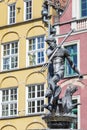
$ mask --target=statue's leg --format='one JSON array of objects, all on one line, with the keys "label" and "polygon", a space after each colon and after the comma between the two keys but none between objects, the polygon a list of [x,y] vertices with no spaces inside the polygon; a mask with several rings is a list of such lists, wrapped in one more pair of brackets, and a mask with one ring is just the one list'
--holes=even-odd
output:
[{"label": "statue's leg", "polygon": [[49,83],[53,92],[55,93],[55,89],[57,85],[57,83],[60,79],[59,75],[54,75],[51,79],[50,77]]},{"label": "statue's leg", "polygon": [[52,110],[53,111],[57,112],[56,111],[58,103],[58,99],[60,92],[61,94],[61,89],[58,85],[57,87],[57,82],[61,79],[59,75],[57,74],[56,73],[53,77],[49,76],[48,77],[48,88],[45,96],[48,97],[49,102],[48,100],[48,106],[46,108],[49,110],[50,107]]},{"label": "statue's leg", "polygon": [[45,104],[41,106],[43,107],[41,108],[45,108],[51,112],[52,112],[52,108],[53,110],[52,106],[53,108],[52,104],[47,104],[49,105]]},{"label": "statue's leg", "polygon": [[[50,104],[56,104],[56,100],[57,100],[59,95],[61,91],[61,88],[57,86],[57,83],[60,79],[58,75],[54,75],[52,79],[50,79],[49,83],[53,92],[53,96],[51,97]],[[54,101],[55,99],[55,103],[53,103]]]},{"label": "statue's leg", "polygon": [[52,95],[52,90],[49,84],[48,87],[45,94],[46,99],[48,97],[49,99]]},{"label": "statue's leg", "polygon": [[53,93],[52,85],[51,85],[49,81],[51,81],[51,80],[53,76],[53,64],[51,62],[48,67],[48,71],[47,80],[48,87],[45,94],[45,97],[51,97]]},{"label": "statue's leg", "polygon": [[62,70],[61,70],[56,73],[56,77],[57,78],[53,77],[54,79],[52,80],[55,80],[55,85],[56,83],[55,88],[54,93],[55,91],[54,96],[54,100],[58,100],[60,94],[62,89],[61,88],[59,85],[56,84],[64,77],[64,71]]},{"label": "statue's leg", "polygon": [[60,94],[62,89],[61,88],[60,86],[55,86],[55,92],[54,97],[54,101],[57,100],[58,100]]}]

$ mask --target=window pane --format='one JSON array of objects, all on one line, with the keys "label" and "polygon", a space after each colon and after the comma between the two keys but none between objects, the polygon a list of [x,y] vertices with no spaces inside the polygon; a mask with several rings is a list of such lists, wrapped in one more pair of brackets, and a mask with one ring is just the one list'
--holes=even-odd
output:
[{"label": "window pane", "polygon": [[17,88],[12,88],[14,89],[10,89],[2,90],[2,100],[1,104],[2,110],[2,116],[8,116],[17,115]]},{"label": "window pane", "polygon": [[10,115],[16,115],[17,113],[17,103],[12,103],[14,104],[10,104]]},{"label": "window pane", "polygon": [[35,98],[35,86],[30,86],[28,89],[28,98]]},{"label": "window pane", "polygon": [[43,110],[41,106],[44,104],[44,100],[39,100],[41,101],[37,101],[37,112],[43,112],[44,110],[44,108]]},{"label": "window pane", "polygon": [[10,99],[13,100],[17,100],[17,89],[11,89],[11,93],[10,97],[11,95]]},{"label": "window pane", "polygon": [[7,101],[9,101],[9,91],[7,90],[3,90],[2,93],[2,102]]},{"label": "window pane", "polygon": [[10,68],[10,59],[8,58],[4,58],[3,61],[3,70],[9,70]]},{"label": "window pane", "polygon": [[10,45],[8,43],[7,45],[3,45],[3,56],[10,55]]},{"label": "window pane", "polygon": [[11,4],[13,5],[9,5],[9,22],[10,24],[15,23],[15,4]]},{"label": "window pane", "polygon": [[26,20],[33,18],[32,17],[32,0],[28,0],[30,1],[25,2],[26,6],[25,10],[26,14]]},{"label": "window pane", "polygon": [[18,42],[16,41],[17,42],[12,42],[5,45],[3,45],[3,70],[6,70],[16,68],[18,67]]},{"label": "window pane", "polygon": [[36,48],[36,44],[35,46],[36,40],[34,39],[30,39],[29,42],[29,51],[37,49]]},{"label": "window pane", "polygon": [[17,42],[13,42],[11,45],[11,54],[17,54],[18,52],[18,43]]},{"label": "window pane", "polygon": [[38,49],[43,48],[44,48],[44,37],[39,37],[38,40],[37,44],[38,42]]},{"label": "window pane", "polygon": [[16,68],[18,65],[18,57],[14,56],[15,57],[11,57],[11,68]]},{"label": "window pane", "polygon": [[[71,124],[71,128],[76,129],[78,128],[78,119],[77,121]],[[78,114],[77,115],[78,111],[77,105],[73,110],[72,108],[72,113],[76,115],[77,116]],[[74,104],[78,103],[77,102],[77,99],[73,99],[72,102]],[[77,117],[77,118],[78,118],[79,117]]]},{"label": "window pane", "polygon": [[41,85],[33,85],[28,87],[28,94],[27,98],[28,96],[27,102],[28,106],[27,110],[28,108],[27,112],[28,110],[28,113],[33,113],[31,114],[42,112],[44,112],[44,109],[42,109],[42,105],[44,104],[44,84],[39,84]]},{"label": "window pane", "polygon": [[2,116],[8,116],[9,114],[9,109],[8,104],[4,104],[3,106],[2,104]]},{"label": "window pane", "polygon": [[[74,63],[77,68],[77,45],[75,44],[73,45],[67,46],[64,48],[68,49],[68,50],[70,54],[71,59]],[[69,64],[67,60],[65,60],[65,76],[71,76],[76,74],[73,70]]]},{"label": "window pane", "polygon": [[30,66],[35,65],[36,65],[36,53],[33,53],[33,52],[29,54],[29,64]]},{"label": "window pane", "polygon": [[87,0],[81,0],[81,16],[83,17],[87,16]]},{"label": "window pane", "polygon": [[44,61],[44,52],[42,51],[37,53],[38,55],[37,54],[38,60],[37,59],[38,64],[45,62]]},{"label": "window pane", "polygon": [[30,101],[32,102],[28,102],[28,113],[34,113],[35,111],[35,101]]},{"label": "window pane", "polygon": [[37,88],[37,97],[43,97],[44,95],[44,85],[38,85]]},{"label": "window pane", "polygon": [[39,36],[41,37],[37,37],[30,39],[29,40],[29,45],[28,52],[28,56],[29,64],[30,66],[37,65],[44,63],[45,59],[45,47],[44,43],[45,39],[44,41],[44,36]]}]

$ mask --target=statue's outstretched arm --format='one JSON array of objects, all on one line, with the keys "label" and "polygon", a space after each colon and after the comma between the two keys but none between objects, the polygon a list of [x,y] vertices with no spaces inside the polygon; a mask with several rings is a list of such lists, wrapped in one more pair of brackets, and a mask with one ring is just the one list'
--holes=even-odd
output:
[{"label": "statue's outstretched arm", "polygon": [[79,78],[83,78],[83,77],[80,72],[71,59],[70,56],[68,56],[66,57],[71,67],[79,76]]}]

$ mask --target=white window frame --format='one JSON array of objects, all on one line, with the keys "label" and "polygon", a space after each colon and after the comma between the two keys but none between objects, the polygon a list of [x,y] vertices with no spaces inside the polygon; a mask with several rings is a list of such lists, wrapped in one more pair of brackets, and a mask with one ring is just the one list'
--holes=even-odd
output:
[{"label": "white window frame", "polygon": [[[80,19],[81,18],[85,18],[81,16],[81,0],[72,0],[72,18]],[[85,17],[87,17],[86,15]]]},{"label": "white window frame", "polygon": [[[9,88],[5,89],[7,88],[3,89],[0,89],[0,117],[3,118],[8,118],[18,116],[18,88],[16,87],[11,87],[13,88]],[[2,93],[4,90],[8,90],[9,94],[9,96],[8,94],[9,100],[7,101],[2,101]],[[16,111],[17,109],[17,114],[15,114],[11,115],[10,111],[11,111],[10,107],[12,107],[9,105],[13,104],[14,106],[15,102],[17,104],[17,108]],[[12,90],[15,89],[17,90],[17,100],[11,100],[11,90]],[[6,105],[7,103],[8,107],[8,115],[4,115],[6,116],[2,115],[2,105]]]},{"label": "white window frame", "polygon": [[[80,41],[78,40],[74,40],[76,41],[65,42],[63,46],[66,47],[66,46],[70,46],[71,44],[71,46],[75,44],[77,44],[77,67],[79,71],[80,69]],[[67,76],[67,77],[71,77],[69,76]],[[73,76],[74,76],[74,75],[73,74]],[[65,77],[66,77],[66,76],[65,76]]]},{"label": "white window frame", "polygon": [[[2,71],[14,70],[19,68],[19,45],[19,41],[12,41],[12,42],[4,43],[2,44],[1,51],[2,49],[1,53],[2,51],[1,55],[2,59],[1,70]],[[3,49],[4,45],[8,45],[6,44],[10,45],[10,55],[3,56],[3,52],[4,50]],[[8,69],[3,69],[3,59],[6,58],[6,57],[10,59],[9,66],[10,68]],[[18,51],[18,53],[14,54],[11,54],[11,50],[12,48],[11,47],[12,43],[16,44],[14,43],[17,42],[18,47],[17,45]],[[17,67],[11,68],[11,60],[12,57],[15,57],[16,55],[18,60],[17,61]]]},{"label": "white window frame", "polygon": [[[80,105],[77,106],[77,112],[78,110],[77,115],[78,118],[77,119],[78,122],[77,127],[79,128],[76,128],[80,130]],[[77,96],[72,96],[72,100],[76,99],[78,101],[76,102],[80,104],[80,95],[75,95]]]},{"label": "white window frame", "polygon": [[74,18],[79,19],[81,16],[80,10],[81,6],[80,8],[81,4],[80,0],[72,0],[72,18]]},{"label": "white window frame", "polygon": [[[16,22],[16,3],[12,3],[14,4],[9,4],[8,7],[8,23],[9,25],[17,23]],[[10,23],[10,7],[12,6],[15,5],[15,22]],[[12,18],[13,20],[13,15]]]},{"label": "white window frame", "polygon": [[[44,110],[41,112],[42,111],[38,112],[37,113],[37,108],[38,104],[37,106],[37,101],[39,101],[43,100],[45,103],[45,89],[44,90],[43,88],[44,92],[44,96],[40,97],[37,97],[37,86],[39,85],[43,85],[44,87],[45,88],[45,84],[43,83],[39,84],[34,85],[36,84],[32,85],[27,85],[26,88],[26,115],[36,115],[41,114],[45,112],[45,110]],[[35,97],[34,98],[30,98],[30,100],[28,97],[28,90],[29,86],[35,86],[35,92],[34,90],[35,94]],[[35,101],[35,113],[31,112],[32,113],[28,113],[28,104],[29,100],[31,102],[34,101]],[[41,110],[41,105],[40,108]],[[42,103],[42,105],[43,105],[43,104]]]},{"label": "white window frame", "polygon": [[[26,2],[31,1],[29,0],[24,0],[24,21],[27,21],[32,19],[33,15],[33,8],[32,6],[31,8],[32,12],[31,10],[31,18],[30,19],[26,19]],[[32,4],[33,7],[33,1],[33,0],[31,0]]]},{"label": "white window frame", "polygon": [[[40,36],[29,38],[26,40],[26,67],[36,66],[44,64],[46,61],[46,49],[45,36],[44,35],[40,35]],[[36,58],[35,62],[36,60],[36,64],[32,65],[29,65],[29,54],[32,54],[32,50],[30,53],[28,49],[29,47],[29,39],[35,38],[36,39],[40,37],[44,36],[42,37],[44,37],[44,48],[38,49],[37,48],[37,39],[35,45],[36,45],[36,49],[33,51],[36,53],[40,50],[40,51],[44,51],[44,62],[42,63],[37,63],[37,57],[38,59],[37,54],[36,54]]]}]

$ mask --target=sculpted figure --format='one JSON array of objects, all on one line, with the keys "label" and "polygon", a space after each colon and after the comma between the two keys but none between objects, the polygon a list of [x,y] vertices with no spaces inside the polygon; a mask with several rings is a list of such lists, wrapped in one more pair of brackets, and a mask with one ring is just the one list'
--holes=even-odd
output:
[{"label": "sculpted figure", "polygon": [[62,99],[62,106],[63,112],[64,114],[68,114],[69,113],[70,114],[71,113],[73,108],[74,108],[78,105],[80,105],[80,103],[76,103],[72,104],[72,95],[78,90],[77,86],[69,85],[66,90],[63,98]]},{"label": "sculpted figure", "polygon": [[79,78],[82,78],[82,76],[79,71],[76,67],[72,61],[70,57],[70,55],[67,49],[66,49],[60,45],[57,45],[56,42],[55,38],[51,37],[49,38],[47,38],[46,41],[49,47],[48,48],[46,52],[46,53],[48,57],[48,59],[50,58],[56,48],[58,48],[58,50],[54,55],[49,64],[48,71],[48,86],[45,96],[48,97],[48,105],[44,105],[43,107],[48,109],[50,112],[54,111],[56,112],[57,107],[57,103],[59,96],[61,92],[61,87],[58,85],[57,85],[60,80],[63,79],[64,75],[64,68],[65,60],[66,58],[69,63],[72,69],[78,74]]}]

